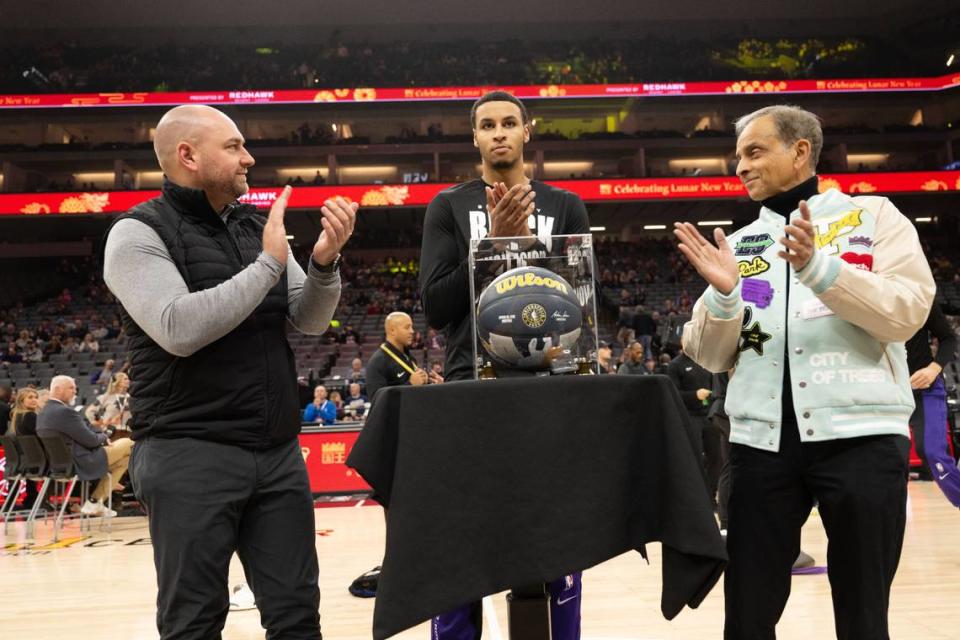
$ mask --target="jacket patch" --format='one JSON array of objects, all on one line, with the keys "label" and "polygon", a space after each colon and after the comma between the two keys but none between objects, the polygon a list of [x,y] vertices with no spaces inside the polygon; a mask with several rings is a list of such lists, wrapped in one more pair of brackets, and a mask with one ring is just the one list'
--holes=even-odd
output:
[{"label": "jacket patch", "polygon": [[814,221],[815,235],[814,243],[817,249],[823,249],[828,246],[832,248],[829,255],[836,255],[840,250],[838,243],[839,239],[850,234],[862,224],[862,209],[855,209],[840,215],[840,217],[824,224],[820,221]]},{"label": "jacket patch", "polygon": [[756,279],[743,281],[741,285],[741,296],[744,301],[754,303],[759,309],[764,309],[768,307],[772,300],[774,293],[773,289],[769,282],[765,280]]},{"label": "jacket patch", "polygon": [[770,269],[770,264],[760,256],[756,256],[752,261],[739,261],[738,264],[739,273],[742,278],[747,278],[762,274]]},{"label": "jacket patch", "polygon": [[735,245],[735,255],[742,256],[759,256],[774,243],[769,234],[765,233],[759,234],[743,236]]},{"label": "jacket patch", "polygon": [[752,348],[758,355],[763,356],[763,345],[772,338],[771,334],[762,331],[759,321],[755,321],[749,329],[746,328],[751,322],[753,315],[752,308],[747,307],[744,314],[743,323],[744,328],[741,332],[741,343],[738,350],[738,354],[746,351]]},{"label": "jacket patch", "polygon": [[873,261],[873,256],[869,254],[859,254],[852,252],[845,252],[839,257],[844,261],[850,263],[858,269],[868,271],[872,271]]}]

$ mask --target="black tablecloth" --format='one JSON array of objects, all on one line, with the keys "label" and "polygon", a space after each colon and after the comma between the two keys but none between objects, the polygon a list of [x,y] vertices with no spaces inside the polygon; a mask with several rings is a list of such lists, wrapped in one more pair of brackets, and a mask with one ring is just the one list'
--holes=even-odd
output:
[{"label": "black tablecloth", "polygon": [[675,387],[663,376],[563,376],[446,383],[442,385],[384,388],[379,394],[347,463],[362,475],[388,509],[386,551],[376,599],[373,635],[377,640],[391,636],[454,607],[509,588],[551,580],[598,564],[633,548],[645,556],[645,543],[663,542],[662,615],[671,620],[686,605],[696,608],[719,579],[727,558],[688,433],[689,423]]}]

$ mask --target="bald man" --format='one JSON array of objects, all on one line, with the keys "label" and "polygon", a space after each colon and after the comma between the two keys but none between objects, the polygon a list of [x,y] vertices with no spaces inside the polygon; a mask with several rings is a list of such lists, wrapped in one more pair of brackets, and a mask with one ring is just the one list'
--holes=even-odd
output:
[{"label": "bald man", "polygon": [[[384,328],[386,340],[370,358],[366,368],[366,396],[372,403],[376,401],[376,392],[383,387],[409,385],[417,386],[430,383],[443,383],[443,378],[435,372],[428,372],[418,366],[411,356],[409,349],[415,334],[411,317],[404,312],[392,312],[385,320]],[[375,596],[381,567],[377,566],[359,576],[348,588],[349,592],[358,597],[367,598]]]},{"label": "bald man", "polygon": [[[409,351],[415,334],[411,317],[404,312],[393,312],[385,318],[384,328],[386,340],[371,357],[366,368],[366,383],[367,397],[372,400],[379,389],[386,386],[411,385],[427,384],[431,379],[430,375],[411,358]],[[438,375],[432,382],[442,382]]]},{"label": "bald man", "polygon": [[228,565],[233,552],[238,552],[269,638],[320,639],[318,578],[312,497],[297,438],[300,426],[295,363],[285,335],[288,321],[304,333],[319,335],[327,329],[340,297],[339,255],[354,228],[357,206],[338,199],[322,207],[321,226],[306,273],[291,255],[283,219],[291,188],[285,189],[265,218],[237,199],[248,191],[247,175],[254,162],[235,123],[217,109],[189,104],[169,110],[157,124],[154,146],[164,177],[162,194],[122,215],[109,229],[104,250],[104,280],[121,304],[131,361],[130,426],[135,443],[129,469],[134,488],[148,513],[158,580],[158,627],[162,639],[219,638],[228,609]]}]

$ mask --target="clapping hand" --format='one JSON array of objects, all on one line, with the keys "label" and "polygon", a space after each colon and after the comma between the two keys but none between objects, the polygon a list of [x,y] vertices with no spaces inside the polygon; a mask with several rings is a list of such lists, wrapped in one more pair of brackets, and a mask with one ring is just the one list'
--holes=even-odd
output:
[{"label": "clapping hand", "polygon": [[737,262],[722,230],[718,227],[714,229],[714,238],[716,246],[704,238],[696,227],[689,223],[675,223],[674,233],[679,241],[679,249],[704,280],[722,294],[727,295],[736,287],[739,277]]}]

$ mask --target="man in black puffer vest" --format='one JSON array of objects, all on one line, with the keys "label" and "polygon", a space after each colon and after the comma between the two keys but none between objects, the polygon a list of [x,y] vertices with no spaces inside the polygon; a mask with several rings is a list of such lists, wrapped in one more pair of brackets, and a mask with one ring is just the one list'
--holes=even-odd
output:
[{"label": "man in black puffer vest", "polygon": [[157,124],[154,147],[165,177],[161,196],[135,207],[112,224],[104,246],[104,280],[121,303],[131,360],[130,425],[135,443],[130,464],[131,483],[148,513],[159,587],[157,620],[161,639],[219,639],[228,610],[228,566],[236,551],[257,601],[267,638],[320,639],[318,569],[312,496],[297,437],[300,425],[295,363],[286,338],[287,320],[306,334],[325,332],[340,296],[339,252],[353,231],[357,207],[340,199],[328,201],[322,210],[322,232],[316,241],[306,275],[289,250],[283,218],[291,190],[286,187],[264,220],[251,205],[239,204],[237,198],[247,192],[246,172],[254,163],[234,122],[213,108],[190,104],[172,109]]}]

